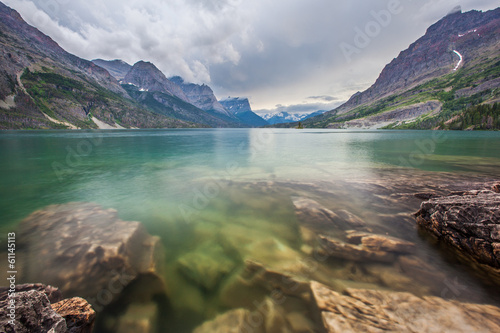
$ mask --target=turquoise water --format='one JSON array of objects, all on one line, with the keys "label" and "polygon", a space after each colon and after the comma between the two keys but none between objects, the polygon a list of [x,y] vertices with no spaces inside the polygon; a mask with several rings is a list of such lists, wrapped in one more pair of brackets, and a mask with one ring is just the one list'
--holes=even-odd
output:
[{"label": "turquoise water", "polygon": [[[390,206],[382,206],[377,200],[382,196],[389,198],[392,191],[412,193],[428,188],[466,180],[476,181],[500,179],[500,132],[375,131],[264,129],[180,129],[175,130],[57,131],[5,131],[0,133],[0,223],[3,234],[13,229],[22,219],[34,211],[52,204],[77,201],[94,202],[106,208],[116,208],[121,219],[128,221],[141,221],[151,234],[160,236],[165,247],[167,272],[165,276],[175,319],[170,323],[177,326],[177,332],[189,331],[199,323],[229,309],[245,306],[246,302],[228,302],[223,300],[226,280],[209,296],[178,272],[177,261],[203,241],[221,235],[230,240],[241,261],[250,258],[271,266],[284,259],[272,253],[286,247],[290,256],[302,256],[304,243],[297,231],[297,223],[291,198],[298,196],[311,198],[334,211],[346,209],[382,229],[393,230],[393,235],[418,243],[422,258],[432,257],[443,270],[467,284],[470,292],[461,292],[461,298],[484,302],[495,302],[488,289],[465,268],[450,261],[446,254],[433,247],[411,227],[396,228],[386,224],[404,214],[408,216],[418,209],[420,201],[410,196]],[[331,265],[315,278],[334,285],[336,280],[351,281]],[[195,319],[185,324],[185,316]],[[408,292],[414,287],[408,284]]]}]

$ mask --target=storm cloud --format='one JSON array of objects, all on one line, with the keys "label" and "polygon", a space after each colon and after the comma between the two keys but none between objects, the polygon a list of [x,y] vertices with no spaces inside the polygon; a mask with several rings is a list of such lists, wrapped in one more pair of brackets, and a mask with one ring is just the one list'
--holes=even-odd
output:
[{"label": "storm cloud", "polygon": [[[132,64],[139,60],[153,61],[167,76],[179,75],[192,82],[209,84],[220,99],[229,96],[248,96],[253,108],[262,112],[285,109],[311,111],[337,105],[357,91],[364,90],[373,83],[384,66],[424,33],[427,28],[459,4],[464,11],[473,9],[486,10],[495,8],[499,3],[494,0],[358,0],[342,1],[320,0],[122,0],[3,0],[6,4],[19,11],[25,20],[50,36],[68,51],[84,58],[122,59]],[[360,42],[357,32],[370,31],[369,41]]]}]

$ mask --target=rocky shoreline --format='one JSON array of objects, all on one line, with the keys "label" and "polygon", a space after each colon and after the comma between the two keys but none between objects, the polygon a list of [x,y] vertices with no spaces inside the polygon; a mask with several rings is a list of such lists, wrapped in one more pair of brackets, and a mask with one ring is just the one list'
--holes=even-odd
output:
[{"label": "rocky shoreline", "polygon": [[438,242],[442,242],[450,246],[459,258],[467,262],[471,262],[476,266],[488,271],[500,281],[500,182],[488,188],[482,190],[456,191],[444,196],[432,196],[421,204],[420,210],[415,214],[418,225],[432,235]]},{"label": "rocky shoreline", "polygon": [[[319,196],[307,196],[307,190],[290,198],[295,213],[297,233],[302,245],[294,247],[278,240],[266,239],[246,244],[236,256],[235,246],[247,238],[237,229],[236,239],[219,237],[199,244],[178,257],[175,268],[184,279],[207,295],[216,295],[227,310],[210,316],[193,329],[192,333],[232,332],[275,333],[386,331],[430,332],[443,331],[466,332],[500,332],[500,308],[494,305],[474,304],[473,291],[464,291],[461,299],[448,299],[443,294],[443,282],[452,278],[434,262],[425,260],[419,251],[424,241],[416,236],[416,225],[433,235],[436,241],[454,249],[457,256],[488,270],[492,276],[499,270],[500,234],[500,182],[483,190],[476,186],[470,191],[419,192],[412,197],[422,200],[419,212],[415,214],[417,223],[406,217],[396,226],[415,231],[415,235],[405,239],[396,236],[383,224],[368,223],[366,218],[343,208],[326,207]],[[171,293],[165,280],[163,249],[158,237],[149,235],[140,222],[120,221],[116,212],[91,203],[71,203],[50,206],[31,214],[19,226],[20,250],[24,259],[22,281],[43,278],[43,284],[26,284],[16,286],[18,298],[25,305],[16,312],[16,332],[32,332],[35,326],[46,332],[90,333],[98,328],[99,332],[138,332],[142,333],[173,332],[166,319],[171,315],[169,305]],[[410,197],[405,193],[395,193],[399,185],[395,183],[378,192],[374,202],[381,205]],[[4,311],[0,317],[0,331],[15,332],[8,322]],[[262,261],[254,258],[255,246],[271,251]],[[0,289],[0,308],[6,307],[7,291]],[[272,192],[274,184],[256,184]],[[365,183],[365,187],[382,187],[378,184]],[[63,299],[63,294],[74,298]]]}]

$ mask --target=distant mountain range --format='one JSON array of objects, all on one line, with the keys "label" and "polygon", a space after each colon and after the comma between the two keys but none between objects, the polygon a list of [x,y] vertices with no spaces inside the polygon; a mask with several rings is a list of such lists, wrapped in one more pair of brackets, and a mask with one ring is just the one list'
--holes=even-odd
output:
[{"label": "distant mountain range", "polygon": [[[495,109],[494,103],[500,101],[500,8],[486,12],[474,11],[463,13],[459,10],[454,11],[429,27],[425,35],[412,44],[384,68],[375,83],[365,91],[354,94],[347,102],[333,110],[303,121],[304,127],[339,128],[373,128],[460,129],[465,126],[465,122],[460,123],[457,119],[467,118],[472,111],[477,115],[482,115],[477,111],[489,108],[474,108],[479,104],[491,105],[490,109]],[[499,129],[493,125],[500,120],[489,114],[485,114],[468,123],[468,128]],[[289,127],[296,126],[296,122],[278,126]]]},{"label": "distant mountain range", "polygon": [[291,123],[301,121],[324,113],[327,110],[321,110],[316,112],[308,113],[298,113],[278,112],[262,114],[261,117],[265,120],[271,125],[283,123]]},{"label": "distant mountain range", "polygon": [[185,82],[181,77],[168,78],[152,63],[140,61],[132,66],[121,60],[109,60],[97,59],[89,61],[68,53],[49,37],[26,23],[18,13],[0,2],[0,129],[81,128],[155,128],[178,127],[257,127],[261,126],[296,127],[299,121],[306,127],[333,128],[486,129],[500,129],[499,108],[495,102],[500,101],[500,8],[486,12],[474,11],[466,12],[454,11],[430,27],[424,35],[402,52],[384,68],[375,83],[365,91],[356,93],[344,104],[333,110],[319,114],[303,115],[283,112],[259,116],[252,111],[248,99],[235,97],[219,101],[209,86]]},{"label": "distant mountain range", "polygon": [[180,76],[169,79],[152,63],[140,61],[132,66],[121,60],[108,61],[100,59],[89,61],[80,58],[65,51],[53,40],[35,28],[27,24],[17,12],[0,2],[0,87],[0,129],[53,128],[153,128],[176,127],[249,127],[267,125],[265,121],[252,112],[248,103],[246,116],[242,117],[226,109],[217,100],[211,88],[206,85],[187,84]]}]

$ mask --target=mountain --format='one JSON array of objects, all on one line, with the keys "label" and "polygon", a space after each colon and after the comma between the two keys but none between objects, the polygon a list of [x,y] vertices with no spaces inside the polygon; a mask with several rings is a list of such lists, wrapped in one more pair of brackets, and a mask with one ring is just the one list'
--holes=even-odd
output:
[{"label": "mountain", "polygon": [[221,100],[220,103],[222,106],[233,114],[244,123],[249,125],[253,127],[257,127],[269,125],[269,123],[262,118],[256,114],[251,110],[250,104],[247,98],[242,98],[236,97],[234,98],[229,98],[225,100]]},{"label": "mountain", "polygon": [[322,114],[327,111],[322,110],[310,113],[294,113],[282,112],[268,113],[260,116],[270,124],[273,125],[281,123],[291,123],[301,121]]},{"label": "mountain", "polygon": [[212,89],[206,84],[200,85],[192,83],[186,83],[182,77],[178,76],[175,76],[169,79],[175,83],[181,88],[188,98],[191,103],[202,110],[219,113],[229,117],[234,117],[234,114],[225,109],[219,102],[215,96]]},{"label": "mountain", "polygon": [[94,59],[92,62],[97,65],[105,69],[114,77],[119,81],[121,81],[130,70],[132,67],[131,65],[119,59],[113,60]]},{"label": "mountain", "polygon": [[185,121],[198,123],[213,127],[245,127],[236,117],[231,118],[223,114],[217,114],[205,111],[193,105],[188,97],[178,84],[169,80],[154,64],[147,62],[139,61],[132,67],[121,82],[121,85],[133,99],[155,112],[166,116]]},{"label": "mountain", "polygon": [[135,102],[112,76],[103,68],[89,61],[82,59],[63,50],[57,43],[37,29],[27,24],[17,12],[0,2],[0,129],[52,128],[145,127],[192,127],[197,125],[156,114]]},{"label": "mountain", "polygon": [[182,100],[189,103],[189,99],[183,91],[178,85],[171,81],[152,63],[143,61],[140,61],[135,64],[132,67],[122,80],[122,84],[131,84],[136,86],[145,91],[159,92],[178,97]]},{"label": "mountain", "polygon": [[455,10],[428,28],[425,34],[403,51],[384,68],[375,83],[365,91],[354,94],[347,102],[335,109],[304,121],[305,127],[328,127],[333,128],[352,127],[427,128],[435,128],[469,107],[484,103],[493,103],[500,99],[500,8],[486,12],[474,11],[463,13],[459,10]]}]

